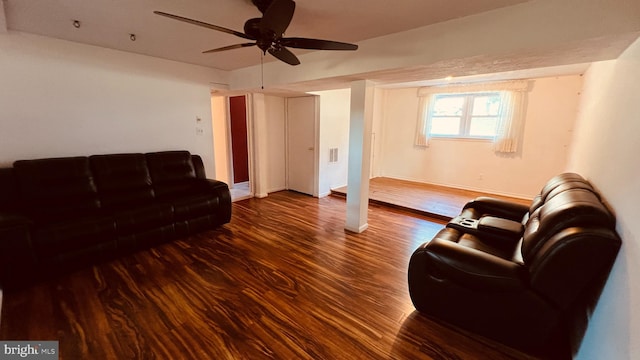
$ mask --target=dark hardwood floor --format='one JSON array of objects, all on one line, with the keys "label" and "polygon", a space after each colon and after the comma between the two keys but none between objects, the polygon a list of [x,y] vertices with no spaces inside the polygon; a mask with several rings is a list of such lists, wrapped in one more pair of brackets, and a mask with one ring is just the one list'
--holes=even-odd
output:
[{"label": "dark hardwood floor", "polygon": [[333,197],[318,199],[291,192],[280,192],[263,199],[250,199],[234,203],[232,221],[221,228],[160,246],[51,280],[21,291],[5,291],[0,334],[1,339],[60,340],[60,359],[266,359],[527,359],[531,357],[507,347],[434,321],[415,312],[410,300],[407,287],[407,266],[410,255],[417,246],[432,237],[443,225],[438,221],[374,205],[369,208],[369,229],[361,234],[344,232],[345,200]]}]

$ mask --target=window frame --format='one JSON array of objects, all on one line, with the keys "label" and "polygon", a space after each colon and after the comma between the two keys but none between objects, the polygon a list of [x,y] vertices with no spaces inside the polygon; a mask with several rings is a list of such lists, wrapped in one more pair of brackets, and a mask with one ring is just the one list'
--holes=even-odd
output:
[{"label": "window frame", "polygon": [[[501,91],[481,91],[477,92],[449,93],[447,92],[433,93],[433,100],[431,105],[427,105],[429,108],[427,123],[430,127],[427,130],[428,135],[435,139],[462,139],[485,140],[492,140],[498,135],[498,123],[493,135],[488,135],[484,136],[478,135],[470,135],[471,122],[473,118],[500,118],[500,111],[495,115],[473,115],[473,103],[476,97],[487,96],[496,96],[501,97]],[[435,104],[438,99],[446,97],[461,97],[465,99],[462,108],[462,113],[460,116],[442,115],[435,118],[460,118],[460,122],[458,130],[458,134],[451,135],[443,134],[435,134],[430,131],[433,124]]]}]

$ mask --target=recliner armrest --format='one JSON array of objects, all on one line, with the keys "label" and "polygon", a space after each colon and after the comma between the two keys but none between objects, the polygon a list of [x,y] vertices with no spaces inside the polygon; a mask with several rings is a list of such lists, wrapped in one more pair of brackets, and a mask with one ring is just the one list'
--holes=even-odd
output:
[{"label": "recliner armrest", "polygon": [[524,227],[520,222],[492,216],[484,216],[479,219],[477,227],[480,237],[490,236],[509,239],[515,242],[523,235]]},{"label": "recliner armrest", "polygon": [[524,289],[524,271],[521,265],[492,255],[479,250],[463,246],[451,241],[440,239],[436,237],[422,248],[429,261],[430,275],[439,279],[452,281],[464,287],[476,290],[505,291],[517,291]]},{"label": "recliner armrest", "polygon": [[494,244],[500,244],[500,248],[509,247],[513,247],[523,234],[524,228],[520,222],[493,216],[483,216],[478,219],[470,219],[460,216],[450,220],[446,227],[479,237]]},{"label": "recliner armrest", "polygon": [[526,213],[529,211],[529,206],[500,199],[488,197],[479,197],[468,202],[462,209],[472,208],[484,214],[488,214],[504,218],[515,221],[521,221]]}]

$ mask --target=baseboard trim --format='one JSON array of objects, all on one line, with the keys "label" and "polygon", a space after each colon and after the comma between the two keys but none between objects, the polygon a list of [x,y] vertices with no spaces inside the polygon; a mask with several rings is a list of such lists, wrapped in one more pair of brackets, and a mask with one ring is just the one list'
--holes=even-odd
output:
[{"label": "baseboard trim", "polygon": [[360,226],[356,228],[353,228],[347,225],[346,227],[345,225],[345,230],[356,233],[361,233],[367,229],[368,227],[368,223],[364,223],[366,224]]},{"label": "baseboard trim", "polygon": [[276,187],[278,188],[273,188],[268,190],[267,193],[271,193],[287,190],[286,187]]}]

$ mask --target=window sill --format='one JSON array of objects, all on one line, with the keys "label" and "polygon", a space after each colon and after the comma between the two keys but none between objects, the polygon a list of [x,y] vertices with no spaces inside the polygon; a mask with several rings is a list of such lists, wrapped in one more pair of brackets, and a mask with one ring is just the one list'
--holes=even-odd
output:
[{"label": "window sill", "polygon": [[493,138],[471,137],[459,137],[437,136],[433,136],[432,135],[431,140],[435,140],[454,141],[461,141],[480,142],[493,142]]}]

